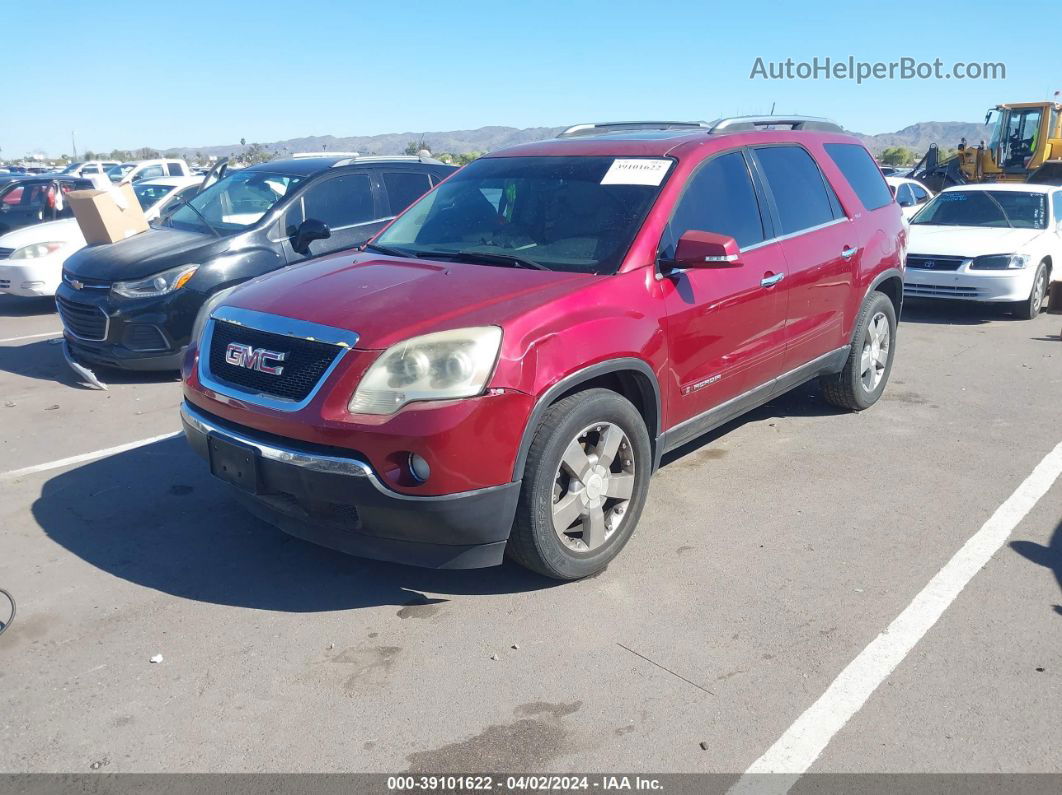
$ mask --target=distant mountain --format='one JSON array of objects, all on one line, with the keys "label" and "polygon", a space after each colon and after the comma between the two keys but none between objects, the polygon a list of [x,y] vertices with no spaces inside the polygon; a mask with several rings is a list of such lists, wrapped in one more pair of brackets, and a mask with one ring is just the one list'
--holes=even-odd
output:
[{"label": "distant mountain", "polygon": [[970,146],[975,146],[982,140],[988,141],[991,128],[982,124],[959,122],[922,122],[904,128],[896,132],[873,135],[855,133],[876,156],[887,147],[902,146],[920,153],[924,152],[932,143],[936,143],[943,149],[955,148],[964,137]]},{"label": "distant mountain", "polygon": [[[409,143],[423,141],[432,152],[443,153],[486,152],[512,145],[553,137],[564,128],[558,127],[537,127],[522,129],[499,126],[488,126],[472,130],[392,133],[372,136],[310,136],[261,144],[265,149],[285,155],[297,152],[326,151],[354,151],[364,154],[390,155],[403,153]],[[165,151],[189,155],[199,153],[221,157],[238,154],[244,147],[238,144],[173,148]]]},{"label": "distant mountain", "polygon": [[[423,140],[431,151],[438,153],[486,152],[512,145],[554,137],[563,127],[537,127],[521,129],[501,126],[488,126],[470,130],[392,133],[372,136],[310,136],[260,144],[266,149],[284,156],[297,152],[320,151],[356,151],[362,154],[401,154],[409,143]],[[896,132],[873,135],[853,133],[863,141],[873,153],[878,154],[887,147],[903,146],[921,153],[933,142],[945,149],[955,147],[964,136],[971,146],[988,137],[989,128],[979,124],[959,122],[923,122],[908,126]],[[165,152],[188,156],[199,153],[221,157],[236,155],[245,147],[236,144],[170,148]]]}]

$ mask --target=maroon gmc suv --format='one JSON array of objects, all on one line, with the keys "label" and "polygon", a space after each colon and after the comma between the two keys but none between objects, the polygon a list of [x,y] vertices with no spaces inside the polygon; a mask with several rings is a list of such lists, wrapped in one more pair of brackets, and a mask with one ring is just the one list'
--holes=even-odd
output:
[{"label": "maroon gmc suv", "polygon": [[184,364],[183,427],[192,446],[255,514],[290,533],[355,555],[435,567],[462,568],[495,565],[506,555],[547,576],[570,580],[599,572],[623,548],[635,530],[660,456],[802,383],[817,377],[829,402],[857,412],[876,403],[886,386],[894,357],[906,244],[900,210],[867,149],[830,121],[804,117],[743,117],[707,123],[645,122],[575,126],[554,139],[497,151],[468,165],[420,199],[361,250],[336,253],[257,278],[205,305]]}]

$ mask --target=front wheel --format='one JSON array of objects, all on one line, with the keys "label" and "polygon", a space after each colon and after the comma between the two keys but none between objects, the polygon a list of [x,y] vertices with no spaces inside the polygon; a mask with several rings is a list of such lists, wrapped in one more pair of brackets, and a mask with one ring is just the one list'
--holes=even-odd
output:
[{"label": "front wheel", "polygon": [[516,520],[507,547],[507,555],[525,567],[554,579],[575,580],[601,571],[620,551],[633,534],[647,495],[652,463],[649,435],[641,415],[629,401],[609,389],[592,389],[565,398],[549,408],[542,419],[529,450]]},{"label": "front wheel", "polygon": [[825,399],[833,405],[855,411],[861,411],[875,404],[883,392],[890,373],[894,355],[897,322],[895,309],[889,297],[876,291],[865,303],[859,315],[851,348],[843,370],[839,373],[822,377],[820,381]]},{"label": "front wheel", "polygon": [[1047,292],[1048,278],[1046,263],[1041,262],[1038,268],[1028,300],[1017,302],[1014,306],[1014,315],[1019,319],[1027,320],[1036,318],[1039,314]]}]

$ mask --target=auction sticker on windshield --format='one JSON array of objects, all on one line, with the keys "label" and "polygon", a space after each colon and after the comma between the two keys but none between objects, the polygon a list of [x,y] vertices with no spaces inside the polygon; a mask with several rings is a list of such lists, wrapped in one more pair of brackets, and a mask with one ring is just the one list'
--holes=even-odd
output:
[{"label": "auction sticker on windshield", "polygon": [[604,185],[613,184],[636,185],[659,186],[671,165],[672,160],[664,159],[634,158],[630,159],[615,159],[606,173],[602,178],[600,184]]}]

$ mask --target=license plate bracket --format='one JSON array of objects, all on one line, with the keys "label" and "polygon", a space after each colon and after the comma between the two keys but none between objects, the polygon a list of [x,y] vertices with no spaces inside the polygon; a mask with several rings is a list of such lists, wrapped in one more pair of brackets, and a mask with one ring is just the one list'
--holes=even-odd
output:
[{"label": "license plate bracket", "polygon": [[252,494],[258,494],[261,490],[261,484],[259,466],[259,453],[255,448],[237,443],[211,434],[207,440],[211,473],[216,477]]}]

